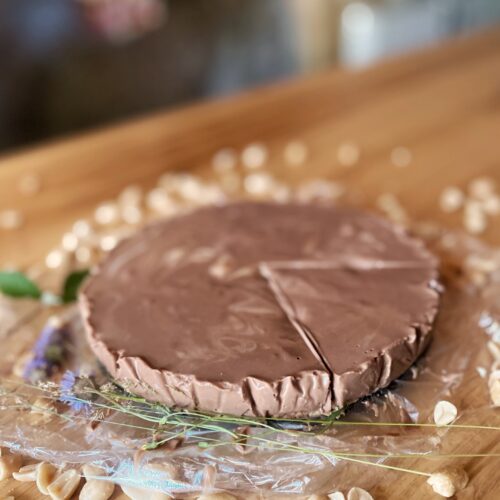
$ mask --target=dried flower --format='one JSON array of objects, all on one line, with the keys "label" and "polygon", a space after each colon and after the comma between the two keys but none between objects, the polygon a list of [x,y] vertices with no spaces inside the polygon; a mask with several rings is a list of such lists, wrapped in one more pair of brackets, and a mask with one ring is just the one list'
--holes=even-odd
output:
[{"label": "dried flower", "polygon": [[431,474],[427,482],[437,494],[447,498],[452,497],[457,491],[466,487],[468,482],[468,477],[464,470],[456,467],[449,467],[438,472]]},{"label": "dried flower", "polygon": [[78,412],[83,411],[88,413],[91,409],[91,395],[89,389],[95,388],[95,385],[90,377],[78,377],[74,372],[67,370],[63,376],[60,383],[60,394],[59,398],[61,402],[67,404],[74,410]]},{"label": "dried flower", "polygon": [[25,380],[35,383],[50,377],[62,364],[66,351],[66,345],[68,338],[67,332],[64,326],[50,320],[42,330],[39,337],[34,346],[33,351],[33,357],[26,365],[23,376]]}]

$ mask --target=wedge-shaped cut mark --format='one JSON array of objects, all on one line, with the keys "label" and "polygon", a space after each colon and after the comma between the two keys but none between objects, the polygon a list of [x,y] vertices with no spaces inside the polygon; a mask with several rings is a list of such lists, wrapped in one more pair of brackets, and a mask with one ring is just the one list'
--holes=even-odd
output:
[{"label": "wedge-shaped cut mark", "polygon": [[435,278],[433,269],[419,266],[370,269],[360,269],[308,265],[278,264],[269,263],[260,265],[260,272],[265,277],[279,304],[307,344],[333,375],[333,394],[335,406],[343,406],[387,385],[409,368],[426,346],[438,305],[438,292],[431,286]]}]

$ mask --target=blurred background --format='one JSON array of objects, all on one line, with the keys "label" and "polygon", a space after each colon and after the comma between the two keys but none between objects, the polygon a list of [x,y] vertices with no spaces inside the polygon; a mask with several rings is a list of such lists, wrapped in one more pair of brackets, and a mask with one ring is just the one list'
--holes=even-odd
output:
[{"label": "blurred background", "polygon": [[386,56],[412,50],[446,38],[474,31],[500,21],[500,0],[374,0],[370,1],[310,0],[2,0],[0,4],[0,153],[73,132],[80,131],[199,99],[231,93],[245,88],[338,65],[346,67],[362,67]]}]

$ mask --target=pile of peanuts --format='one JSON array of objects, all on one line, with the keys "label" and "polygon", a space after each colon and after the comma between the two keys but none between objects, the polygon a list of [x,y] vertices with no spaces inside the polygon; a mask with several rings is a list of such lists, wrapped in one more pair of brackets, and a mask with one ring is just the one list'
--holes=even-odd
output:
[{"label": "pile of peanuts", "polygon": [[[0,447],[0,481],[11,477],[20,482],[33,482],[41,494],[47,496],[54,500],[67,500],[73,497],[78,490],[80,500],[107,500],[114,494],[115,484],[107,478],[104,470],[94,465],[87,464],[82,467],[81,473],[72,468],[61,471],[51,464],[46,462],[35,463],[23,466],[23,457]],[[366,491],[358,487],[354,487],[349,490],[346,498],[343,493],[338,491],[323,495],[310,495],[307,500],[355,500],[373,500],[372,496]],[[124,494],[133,500],[167,500],[172,497],[157,490],[151,490],[123,485],[121,487]],[[200,494],[196,500],[238,500],[235,496],[226,492]],[[163,467],[162,471],[172,472],[169,467]],[[82,478],[86,481],[80,491]],[[5,500],[11,500],[15,497],[5,497]],[[151,466],[162,467],[156,464]]]}]

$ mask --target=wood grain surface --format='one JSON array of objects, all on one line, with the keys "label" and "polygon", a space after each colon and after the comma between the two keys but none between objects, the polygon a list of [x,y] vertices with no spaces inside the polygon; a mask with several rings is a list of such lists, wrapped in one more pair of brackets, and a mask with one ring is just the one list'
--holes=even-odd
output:
[{"label": "wood grain surface", "polygon": [[[160,174],[173,169],[194,169],[209,176],[210,157],[221,147],[230,146],[239,149],[250,142],[263,141],[269,148],[277,170],[284,172],[279,153],[288,141],[299,138],[309,146],[311,156],[305,168],[312,174],[336,179],[357,192],[361,204],[370,208],[382,192],[395,192],[413,219],[436,221],[454,228],[461,224],[460,216],[441,213],[438,206],[438,197],[443,188],[450,185],[465,187],[472,178],[485,175],[500,181],[500,33],[498,29],[470,38],[457,40],[418,54],[383,63],[363,71],[335,70],[296,81],[276,85],[219,101],[206,103],[150,117],[134,122],[5,157],[0,160],[0,210],[15,208],[24,213],[25,223],[19,230],[0,230],[0,267],[12,263],[22,266],[41,259],[77,218],[90,215],[98,202],[115,197],[122,188],[133,183],[151,187]],[[422,478],[352,466],[353,485],[360,474],[373,476],[372,493],[376,499],[435,498]],[[500,461],[488,459],[461,460],[469,472],[472,486],[460,498],[500,499]],[[360,146],[361,157],[358,166],[350,168],[339,165],[336,156],[337,146],[345,141],[353,141]],[[36,490],[31,484],[6,481],[0,484],[0,498],[11,494],[20,499],[37,498]],[[17,187],[21,177],[32,172],[41,176],[42,189],[35,197],[21,196]],[[497,444],[481,434],[475,440],[456,444],[460,452],[488,452]],[[390,151],[397,146],[409,147],[414,157],[411,166],[397,169],[389,160]],[[500,217],[492,220],[482,238],[493,244],[500,244]],[[406,460],[403,465],[428,470],[430,464],[417,460]],[[286,174],[292,183],[297,172],[290,168]],[[470,398],[474,398],[474,387],[469,387]]]}]

